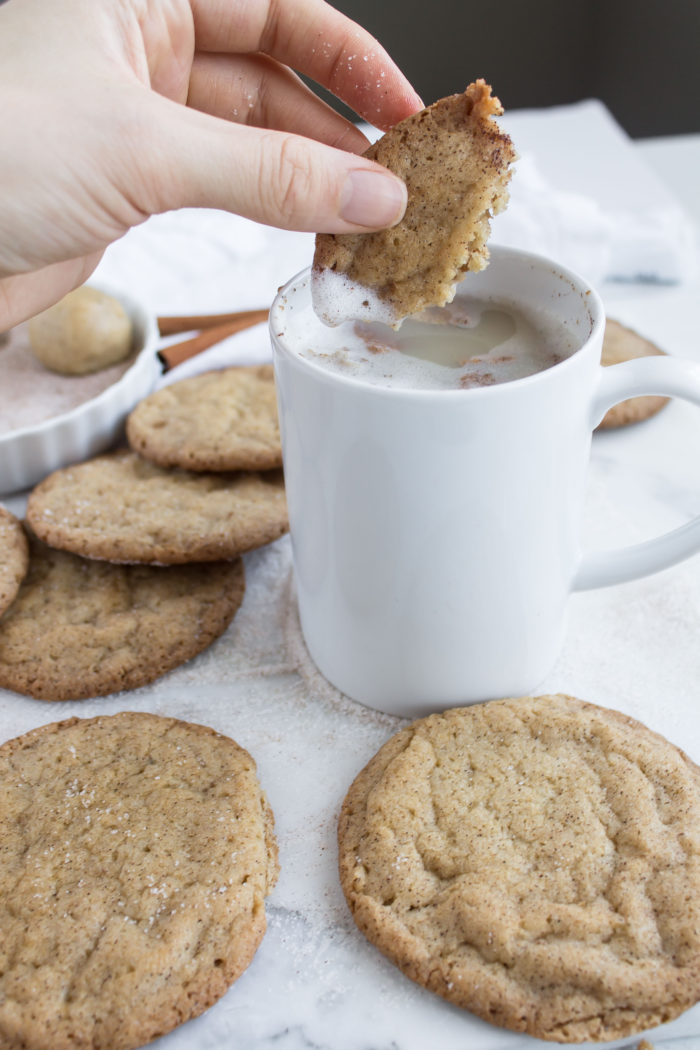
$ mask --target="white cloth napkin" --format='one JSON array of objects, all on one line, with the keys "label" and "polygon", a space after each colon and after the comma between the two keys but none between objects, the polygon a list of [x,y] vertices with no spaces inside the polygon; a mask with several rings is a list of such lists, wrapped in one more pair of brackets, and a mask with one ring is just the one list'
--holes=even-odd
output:
[{"label": "white cloth napkin", "polygon": [[[498,122],[511,136],[519,155],[511,181],[509,206],[492,224],[492,242],[545,254],[581,273],[594,284],[607,279],[680,283],[692,277],[696,263],[694,231],[684,209],[636,152],[632,141],[600,100],[592,99],[569,105],[507,112]],[[373,142],[381,133],[365,124],[361,128]]]},{"label": "white cloth napkin", "polygon": [[511,199],[507,210],[493,220],[492,242],[544,253],[579,272],[595,285],[605,279],[681,283],[691,278],[696,264],[695,238],[691,222],[679,203],[636,151],[633,143],[600,100],[588,100],[572,105],[507,113],[499,122],[511,136],[520,156],[511,181]]}]

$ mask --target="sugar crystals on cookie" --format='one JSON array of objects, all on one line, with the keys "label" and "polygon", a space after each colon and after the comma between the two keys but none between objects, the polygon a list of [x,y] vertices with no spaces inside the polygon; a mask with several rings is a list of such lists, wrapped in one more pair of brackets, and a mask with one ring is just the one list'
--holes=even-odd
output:
[{"label": "sugar crystals on cookie", "polygon": [[55,472],[35,488],[28,501],[27,520],[40,539],[54,547],[87,557],[115,562],[168,565],[229,559],[278,539],[289,527],[282,471],[206,473],[161,468],[131,451],[118,451]]},{"label": "sugar crystals on cookie", "polygon": [[169,385],[143,399],[128,417],[126,426],[129,445],[142,456],[163,467],[176,467],[197,471],[269,470],[283,466],[274,378],[272,364],[256,366],[240,366],[204,373]]},{"label": "sugar crystals on cookie", "polygon": [[143,686],[197,655],[223,633],[240,607],[246,587],[242,559],[217,563],[163,567],[113,564],[87,559],[48,547],[32,538],[29,571],[13,603],[0,620],[0,686],[40,699],[54,701],[82,699]]},{"label": "sugar crystals on cookie", "polygon": [[0,746],[0,919],[2,926],[0,981],[0,1045],[28,1050],[66,1050],[77,1047],[134,1050],[202,1012],[219,999],[249,965],[266,930],[265,899],[276,882],[278,865],[272,813],[259,783],[253,758],[232,740],[207,727],[152,714],[127,712],[90,719],[72,719],[42,727]]}]

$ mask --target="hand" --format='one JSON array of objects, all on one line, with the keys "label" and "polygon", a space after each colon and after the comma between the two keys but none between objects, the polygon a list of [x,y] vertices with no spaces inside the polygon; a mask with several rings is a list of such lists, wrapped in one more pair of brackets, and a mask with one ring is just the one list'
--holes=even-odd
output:
[{"label": "hand", "polygon": [[0,7],[0,98],[4,115],[0,170],[0,331],[39,311],[88,278],[109,244],[152,214],[184,206],[220,208],[287,229],[342,232],[391,226],[401,218],[405,205],[404,184],[380,166],[357,155],[368,146],[360,132],[312,93],[292,70],[297,69],[327,87],[371,123],[385,129],[421,107],[421,101],[378,43],[365,31],[321,0],[60,0],[11,0]]}]

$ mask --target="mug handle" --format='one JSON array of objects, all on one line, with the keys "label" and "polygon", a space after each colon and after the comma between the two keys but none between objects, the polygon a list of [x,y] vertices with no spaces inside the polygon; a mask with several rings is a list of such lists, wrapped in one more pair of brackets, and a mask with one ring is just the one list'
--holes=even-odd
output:
[{"label": "mug handle", "polygon": [[[627,547],[584,555],[574,579],[572,589],[578,591],[602,587],[629,581],[661,570],[679,562],[700,550],[700,515],[686,524],[652,539]],[[615,404],[628,398],[653,394],[680,398],[700,406],[700,365],[693,361],[669,357],[649,357],[601,368],[599,387],[593,401],[591,416],[592,429],[598,425],[609,408]]]}]

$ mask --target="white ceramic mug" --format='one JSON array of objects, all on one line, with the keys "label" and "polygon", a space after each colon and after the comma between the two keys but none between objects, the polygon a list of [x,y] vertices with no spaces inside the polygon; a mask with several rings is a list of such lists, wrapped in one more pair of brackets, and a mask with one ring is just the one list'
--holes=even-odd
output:
[{"label": "white ceramic mug", "polygon": [[605,368],[600,365],[605,313],[599,296],[583,279],[547,259],[512,249],[492,247],[488,269],[465,277],[459,291],[538,306],[555,315],[575,338],[577,350],[558,364],[520,380],[465,390],[413,390],[376,386],[326,369],[292,351],[284,337],[310,296],[308,272],[284,286],[271,309],[270,330],[273,345],[300,621],[309,652],[321,672],[343,693],[372,707],[406,717],[496,697],[526,694],[546,676],[562,646],[567,598],[572,591],[613,584],[658,571],[700,549],[700,519],[653,540],[620,550],[583,556],[580,547],[580,527],[592,431],[613,404],[636,395],[657,394],[682,397],[700,405],[700,366],[668,357],[645,358]]}]

